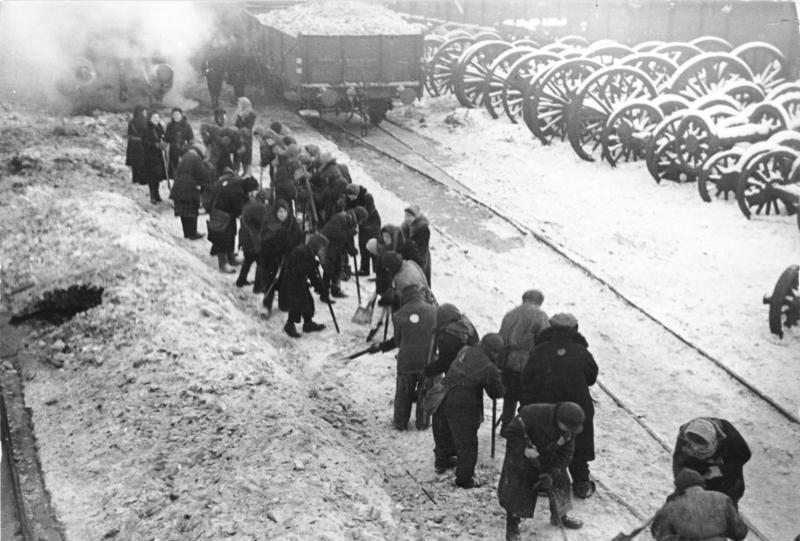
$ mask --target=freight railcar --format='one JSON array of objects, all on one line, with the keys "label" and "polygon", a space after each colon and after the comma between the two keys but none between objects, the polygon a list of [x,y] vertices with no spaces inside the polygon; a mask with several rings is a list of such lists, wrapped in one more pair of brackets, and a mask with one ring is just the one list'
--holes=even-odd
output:
[{"label": "freight railcar", "polygon": [[246,41],[251,62],[260,83],[269,90],[295,103],[299,109],[313,109],[323,112],[354,112],[376,125],[383,119],[395,100],[409,104],[422,94],[422,61],[424,41],[422,32],[403,34],[362,34],[320,35],[301,33],[294,35],[263,22],[256,8],[250,6],[245,12]]}]

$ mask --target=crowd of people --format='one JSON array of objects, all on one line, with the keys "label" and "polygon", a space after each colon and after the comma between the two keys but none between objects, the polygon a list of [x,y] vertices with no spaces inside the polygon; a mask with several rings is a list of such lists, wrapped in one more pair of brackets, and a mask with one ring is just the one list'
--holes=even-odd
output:
[{"label": "crowd of people", "polygon": [[[597,489],[588,464],[595,459],[593,400],[589,389],[597,380],[598,366],[572,313],[545,314],[543,293],[535,288],[523,293],[520,305],[505,314],[496,331],[480,336],[468,316],[452,303],[439,304],[431,285],[430,223],[418,205],[408,205],[400,224],[383,224],[372,194],[352,179],[348,167],[315,145],[298,143],[290,129],[278,121],[262,128],[247,97],[239,97],[233,126],[228,126],[225,110],[216,109],[213,124],[201,124],[199,141],[180,109],[173,109],[171,122],[163,128],[156,113],[137,106],[128,128],[128,159],[134,182],[149,185],[151,202],[159,203],[158,186],[162,179],[174,179],[170,193],[186,239],[202,239],[196,225],[201,211],[207,214],[208,241],[221,273],[237,273],[236,287],[252,286],[270,317],[276,294],[279,309],[288,313],[283,332],[296,339],[303,333],[321,332],[326,326],[315,321],[315,292],[321,302],[331,304],[345,295],[340,285],[354,274],[371,278],[375,287],[367,305],[371,317],[376,304],[382,311],[371,334],[384,325],[384,339],[372,343],[366,353],[397,351],[393,428],[407,431],[413,410],[416,430],[432,429],[434,448],[433,467],[439,475],[455,469],[455,486],[466,489],[482,486],[475,472],[478,455],[478,430],[484,418],[484,392],[493,400],[503,399],[498,426],[507,446],[496,496],[506,512],[506,540],[520,539],[521,518],[532,518],[539,495],[548,498],[551,523],[559,528],[578,529],[583,523],[570,514],[573,498],[590,498]],[[651,529],[656,539],[742,539],[748,531],[736,509],[745,489],[743,467],[751,455],[744,439],[728,420],[700,416],[680,427],[673,458],[675,490],[653,519]],[[256,177],[253,156],[257,156],[260,174]]]}]

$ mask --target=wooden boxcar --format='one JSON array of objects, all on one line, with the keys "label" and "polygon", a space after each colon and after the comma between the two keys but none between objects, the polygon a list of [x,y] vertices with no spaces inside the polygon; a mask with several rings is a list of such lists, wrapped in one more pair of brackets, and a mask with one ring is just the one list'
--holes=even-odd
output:
[{"label": "wooden boxcar", "polygon": [[377,125],[396,99],[410,105],[422,92],[423,33],[396,35],[292,35],[262,23],[256,11],[248,9],[245,17],[247,29],[249,53],[264,85],[274,92],[297,104],[299,108],[341,112],[357,112]]}]

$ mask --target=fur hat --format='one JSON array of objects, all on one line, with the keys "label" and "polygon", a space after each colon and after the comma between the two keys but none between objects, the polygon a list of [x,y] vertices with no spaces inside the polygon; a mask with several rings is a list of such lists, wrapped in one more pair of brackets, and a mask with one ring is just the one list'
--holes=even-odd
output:
[{"label": "fur hat", "polygon": [[359,193],[361,186],[360,186],[356,184],[348,184],[345,188],[344,192],[348,195],[350,195],[357,196]]},{"label": "fur hat", "polygon": [[436,328],[439,329],[452,322],[459,320],[461,317],[461,312],[454,304],[446,303],[438,307],[436,313]]},{"label": "fur hat", "polygon": [[567,428],[571,432],[575,434],[582,432],[585,418],[585,414],[582,408],[577,404],[573,402],[560,402],[556,408],[556,420]]},{"label": "fur hat", "polygon": [[484,351],[496,361],[497,357],[503,354],[505,350],[505,344],[501,335],[497,333],[489,333],[484,335],[479,344]]},{"label": "fur hat", "polygon": [[683,468],[677,475],[674,481],[677,491],[682,492],[692,486],[704,486],[705,484],[701,475],[695,470],[687,468]]},{"label": "fur hat", "polygon": [[550,318],[549,322],[552,327],[573,328],[577,328],[578,324],[577,320],[572,314],[566,313],[558,313]]},{"label": "fur hat", "polygon": [[306,242],[306,245],[316,254],[322,248],[327,248],[329,243],[328,239],[324,236],[318,233],[317,233],[310,236]]}]

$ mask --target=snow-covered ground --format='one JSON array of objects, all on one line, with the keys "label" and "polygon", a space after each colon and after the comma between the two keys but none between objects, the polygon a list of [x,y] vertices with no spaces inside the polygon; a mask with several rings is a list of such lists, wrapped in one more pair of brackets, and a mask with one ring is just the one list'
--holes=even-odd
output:
[{"label": "snow-covered ground", "polygon": [[[69,540],[110,539],[497,539],[505,524],[494,493],[503,456],[503,440],[498,438],[498,457],[489,459],[489,422],[481,427],[478,473],[488,484],[471,492],[454,488],[451,475],[434,474],[431,432],[398,433],[390,429],[395,366],[391,353],[343,361],[338,356],[363,348],[366,328],[349,322],[356,306],[354,281],[344,284],[350,296],[334,306],[343,332],[336,336],[326,309],[318,304],[317,320],[327,324],[327,331],[295,341],[282,334],[283,313],[262,320],[259,300],[216,271],[206,241],[185,242],[170,207],[149,205],[144,187],[131,186],[124,162],[124,118],[112,115],[65,122],[14,103],[1,121],[0,159],[5,162],[16,152],[40,157],[40,167],[0,179],[0,255],[8,288],[33,278],[36,287],[10,299],[13,309],[41,291],[86,280],[107,287],[104,303],[58,328],[36,326],[28,343],[31,360],[23,367],[27,404],[32,410],[45,479]],[[424,104],[428,128],[416,128],[443,141],[452,173],[526,222],[539,225],[633,297],[728,362],[727,347],[755,357],[754,337],[773,354],[757,360],[770,367],[782,361],[783,376],[756,370],[758,384],[781,399],[797,401],[798,354],[797,332],[778,342],[769,338],[761,296],[791,261],[780,260],[753,284],[736,281],[744,266],[763,265],[777,247],[798,242],[790,219],[747,224],[729,204],[703,205],[684,193],[690,186],[657,186],[635,170],[607,172],[602,165],[578,163],[566,146],[541,149],[522,131],[483,121],[451,133],[436,117],[443,103]],[[372,191],[385,223],[399,223],[407,203],[418,202],[433,222],[433,288],[440,302],[453,302],[469,314],[482,334],[497,329],[502,316],[530,286],[543,289],[547,312],[570,311],[577,316],[601,368],[600,379],[671,445],[679,425],[695,415],[719,415],[738,425],[755,454],[745,471],[749,486],[741,508],[771,539],[789,539],[800,531],[797,512],[799,430],[719,370],[540,243],[516,234],[501,222],[457,205],[434,187],[416,187],[415,200],[398,198],[381,162],[351,150],[349,156],[282,109],[259,109],[259,123],[284,120],[303,143],[315,142],[346,160],[356,181]],[[595,388],[597,458],[592,472],[646,516],[654,512],[671,489],[670,455],[604,393]],[[602,488],[590,500],[576,502],[574,514],[587,525],[569,539],[604,540],[640,522]],[[562,539],[541,503],[535,519],[523,522],[523,534],[538,539]],[[744,237],[764,251],[734,250],[748,227],[783,232],[773,245],[767,236]],[[697,206],[705,213],[683,219],[659,205],[686,196],[685,207]],[[715,235],[685,235],[703,215]],[[701,249],[712,254],[699,265],[692,256]],[[55,135],[54,128],[65,125],[78,135]],[[47,359],[63,360],[64,368],[54,368]],[[659,265],[658,273],[649,279],[648,267]],[[696,262],[680,272],[682,261]]]}]

